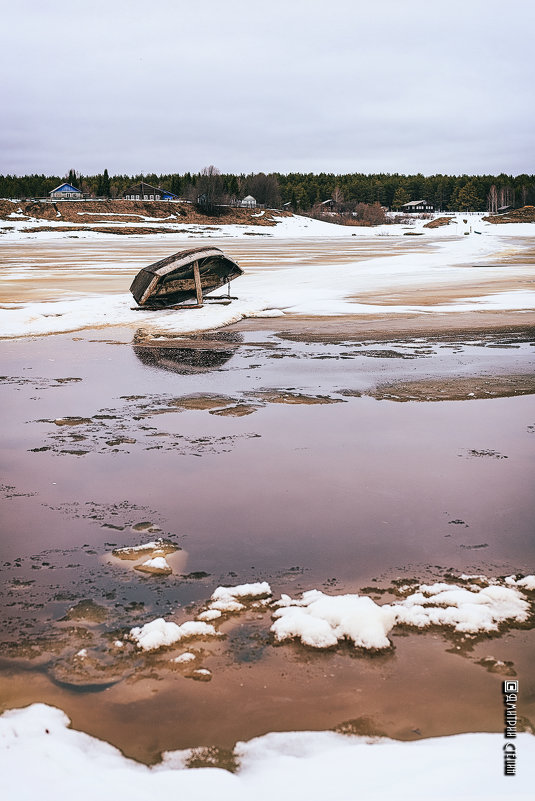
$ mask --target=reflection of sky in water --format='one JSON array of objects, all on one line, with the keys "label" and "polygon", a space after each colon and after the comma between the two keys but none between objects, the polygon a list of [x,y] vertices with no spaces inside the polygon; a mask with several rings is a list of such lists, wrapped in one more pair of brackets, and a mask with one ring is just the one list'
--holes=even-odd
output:
[{"label": "reflection of sky in water", "polygon": [[[168,401],[192,394],[219,393],[239,401],[255,402],[255,394],[274,387],[315,396],[368,387],[384,375],[406,379],[455,371],[457,375],[498,365],[523,365],[530,348],[483,348],[488,339],[466,346],[450,342],[300,343],[258,332],[245,335],[221,332],[194,340],[191,348],[142,347],[110,344],[60,337],[28,343],[8,343],[4,372],[30,382],[6,386],[13,401],[5,440],[9,456],[9,482],[16,490],[5,492],[4,581],[17,577],[36,583],[17,591],[17,613],[31,619],[36,610],[19,602],[22,597],[47,604],[40,614],[59,616],[70,602],[53,599],[60,592],[96,595],[117,590],[119,607],[140,599],[156,612],[189,600],[206,598],[217,584],[267,579],[278,589],[314,586],[333,577],[350,587],[383,575],[423,573],[431,563],[464,571],[503,573],[528,568],[532,552],[531,536],[532,504],[528,483],[531,413],[530,397],[465,403],[399,404],[349,397],[339,404],[320,406],[267,403],[245,418],[218,417],[202,410],[165,411]],[[141,521],[151,521],[189,552],[186,573],[203,571],[211,575],[199,581],[142,577],[100,561],[111,543],[120,546],[140,544],[144,536],[130,527]],[[107,413],[113,420],[91,421],[136,441],[114,449],[96,448],[81,458],[53,451],[30,453],[59,428],[49,421],[70,415],[92,418]],[[163,449],[146,450],[153,429],[162,436]],[[471,457],[471,451],[499,453],[509,458]],[[174,436],[203,446],[174,447]],[[144,418],[143,409],[163,408],[164,413]],[[57,385],[58,376],[84,379]],[[156,357],[146,367],[144,359],[147,352]]]},{"label": "reflection of sky in water", "polygon": [[[447,642],[429,635],[393,636],[396,652],[381,657],[353,658],[350,649],[316,655],[291,645],[275,648],[268,644],[270,619],[244,616],[225,624],[228,639],[204,644],[201,664],[213,670],[213,682],[199,685],[170,670],[168,652],[150,670],[158,685],[135,662],[122,663],[112,645],[117,632],[162,617],[181,621],[193,617],[188,603],[205,604],[216,587],[266,579],[277,596],[284,591],[295,597],[314,586],[332,595],[386,585],[399,576],[434,581],[446,571],[502,575],[533,570],[531,465],[533,406],[529,397],[455,403],[396,403],[340,395],[342,389],[369,389],[376,381],[527,369],[530,346],[510,338],[484,337],[467,345],[457,341],[305,343],[262,332],[206,334],[176,348],[170,339],[151,344],[141,330],[132,343],[130,332],[118,332],[109,344],[103,331],[73,343],[73,335],[5,343],[3,370],[7,400],[3,437],[7,479],[2,493],[4,525],[0,577],[3,640],[25,641],[36,630],[57,638],[38,673],[24,674],[24,698],[19,702],[16,670],[5,694],[17,705],[45,698],[88,721],[98,716],[98,733],[143,758],[153,758],[154,750],[210,742],[227,743],[273,729],[326,728],[364,713],[388,722],[388,734],[413,737],[416,726],[427,736],[463,729],[467,717],[483,730],[497,727],[492,715],[497,676],[446,652]],[[140,544],[163,536],[181,545],[169,577],[146,576],[108,556],[113,548]],[[69,432],[110,432],[136,441],[115,448],[96,435],[86,456],[30,450]],[[259,406],[253,414],[242,418],[214,416],[207,410],[171,408],[173,400],[210,393]],[[528,671],[522,631],[481,646],[473,661],[487,655],[513,660],[520,676]],[[319,406],[266,402],[266,389],[306,395],[333,395],[344,402]],[[61,620],[68,610],[86,598],[108,611],[104,624]],[[57,427],[53,420],[70,416],[90,419],[85,426]],[[450,703],[461,681],[469,689],[470,705]],[[73,653],[88,648],[87,668],[74,671]],[[90,668],[93,657],[107,665],[103,672]],[[161,450],[146,450],[152,441],[167,443]],[[244,713],[229,717],[229,703]],[[115,682],[106,692],[89,692]]]}]

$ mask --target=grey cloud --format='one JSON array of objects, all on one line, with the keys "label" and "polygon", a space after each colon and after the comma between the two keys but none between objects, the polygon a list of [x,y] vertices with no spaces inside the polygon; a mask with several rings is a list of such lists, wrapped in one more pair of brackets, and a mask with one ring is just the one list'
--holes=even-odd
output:
[{"label": "grey cloud", "polygon": [[88,174],[107,167],[111,172],[198,170],[207,163],[216,163],[223,171],[312,171],[533,172],[534,82],[531,39],[535,18],[531,4],[516,0],[504,4],[495,0],[451,0],[445,5],[413,0],[409,5],[392,0],[377,3],[343,0],[328,5],[324,0],[273,0],[267,5],[237,0],[206,0],[196,5],[187,0],[125,0],[105,1],[22,0],[5,9],[0,44],[3,77],[0,100],[6,122],[0,134],[1,156],[0,172],[48,172],[62,174],[72,166]]}]

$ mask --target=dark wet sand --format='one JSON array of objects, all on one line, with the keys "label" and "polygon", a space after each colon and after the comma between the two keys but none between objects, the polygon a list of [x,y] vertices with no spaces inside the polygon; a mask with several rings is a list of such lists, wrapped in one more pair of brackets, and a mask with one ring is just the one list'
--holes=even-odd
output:
[{"label": "dark wet sand", "polygon": [[337,342],[365,339],[389,340],[393,338],[410,339],[417,337],[436,337],[469,339],[488,333],[519,335],[535,342],[535,312],[507,312],[482,311],[466,313],[459,312],[445,313],[408,314],[360,315],[343,315],[323,317],[285,314],[283,318],[267,319],[245,319],[225,329],[239,332],[276,331],[281,337],[312,342],[332,341]]},{"label": "dark wet sand", "polygon": [[[347,721],[405,739],[468,731],[501,731],[503,716],[501,676],[476,663],[485,656],[511,661],[523,687],[520,713],[535,719],[532,630],[513,631],[458,648],[440,633],[393,634],[394,651],[381,656],[355,655],[346,647],[323,655],[292,644],[275,647],[269,638],[269,617],[252,613],[225,624],[226,638],[194,645],[199,664],[213,671],[211,682],[194,682],[167,662],[188,645],[146,660],[120,662],[110,645],[128,629],[161,615],[181,621],[190,617],[218,586],[267,579],[276,594],[314,588],[337,593],[387,586],[396,576],[435,581],[448,571],[502,575],[533,572],[533,456],[535,413],[533,371],[532,329],[515,324],[484,331],[472,322],[470,331],[364,337],[328,322],[309,337],[304,322],[278,330],[276,321],[259,321],[155,347],[144,337],[122,329],[6,342],[3,348],[3,535],[0,577],[2,597],[1,708],[43,701],[63,707],[76,727],[108,740],[139,759],[154,762],[161,750],[215,744],[229,749],[236,741],[274,730],[332,728]],[[145,576],[109,556],[113,548],[140,544],[161,535],[180,545],[171,577]],[[99,605],[95,619],[62,619],[85,598]],[[84,646],[101,667],[92,671],[76,669],[75,654]],[[386,399],[384,387],[393,392],[422,390],[416,402],[399,403]]]}]

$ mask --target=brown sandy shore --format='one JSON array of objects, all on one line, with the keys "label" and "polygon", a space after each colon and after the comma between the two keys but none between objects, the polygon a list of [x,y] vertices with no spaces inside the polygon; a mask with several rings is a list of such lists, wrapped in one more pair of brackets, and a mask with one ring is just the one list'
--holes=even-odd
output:
[{"label": "brown sandy shore", "polygon": [[465,313],[459,312],[441,313],[382,315],[367,315],[309,316],[285,314],[284,318],[266,319],[259,318],[245,319],[226,328],[232,331],[252,331],[259,330],[276,331],[280,336],[308,341],[385,340],[396,338],[411,339],[416,337],[455,336],[460,334],[465,338],[477,337],[485,333],[523,335],[526,339],[535,338],[535,312],[502,312],[486,311]]},{"label": "brown sandy shore", "polygon": [[[256,318],[203,334],[155,340],[145,330],[115,327],[4,342],[2,359],[4,532],[1,561],[0,710],[42,701],[65,709],[75,727],[117,745],[128,755],[152,764],[164,750],[198,747],[198,763],[228,766],[234,742],[275,730],[331,729],[411,740],[466,731],[503,731],[502,680],[511,675],[521,680],[520,726],[529,730],[535,716],[533,617],[524,625],[502,627],[493,635],[463,636],[438,628],[432,631],[393,630],[389,651],[371,654],[343,645],[320,653],[296,642],[277,645],[270,633],[271,611],[253,607],[222,622],[222,638],[186,642],[150,654],[139,653],[126,635],[130,629],[161,616],[178,623],[195,618],[217,586],[269,580],[276,596],[317,588],[329,594],[362,593],[383,604],[397,597],[399,581],[453,581],[464,573],[496,577],[534,573],[533,522],[534,369],[535,313],[476,312],[455,314]],[[172,574],[148,575],[112,557],[113,548],[134,546],[163,536],[180,548],[168,556]],[[191,665],[170,661],[186,651],[195,653]],[[208,682],[192,674],[200,668],[210,671]]]}]

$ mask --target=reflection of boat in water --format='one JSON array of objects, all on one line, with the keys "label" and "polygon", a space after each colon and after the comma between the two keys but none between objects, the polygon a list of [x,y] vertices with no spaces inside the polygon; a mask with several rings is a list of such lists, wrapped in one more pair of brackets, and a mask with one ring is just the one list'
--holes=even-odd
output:
[{"label": "reflection of boat in water", "polygon": [[178,252],[142,269],[137,275],[131,285],[130,290],[141,308],[169,308],[195,297],[198,305],[202,305],[203,296],[223,286],[243,274],[243,270],[217,247],[201,247]]},{"label": "reflection of boat in water", "polygon": [[217,338],[204,336],[155,343],[145,341],[142,336],[134,339],[133,348],[135,355],[143,365],[180,374],[206,373],[218,369],[228,362],[237,351],[243,340],[240,334],[227,332],[223,338],[221,334]]}]

